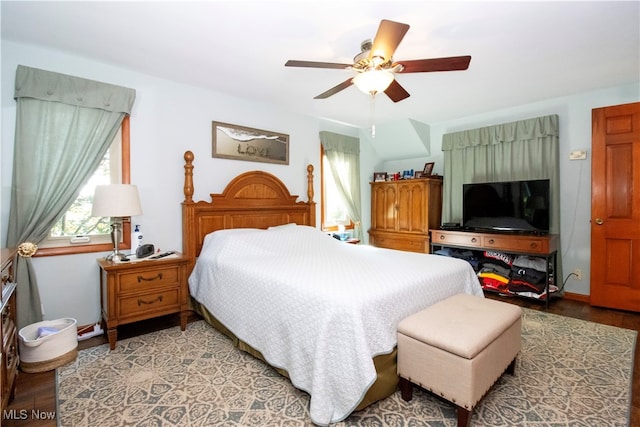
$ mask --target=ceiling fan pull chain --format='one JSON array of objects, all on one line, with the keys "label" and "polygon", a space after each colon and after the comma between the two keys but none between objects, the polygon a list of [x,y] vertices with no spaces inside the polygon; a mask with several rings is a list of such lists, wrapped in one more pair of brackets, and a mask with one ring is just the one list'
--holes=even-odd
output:
[{"label": "ceiling fan pull chain", "polygon": [[370,109],[370,113],[371,133],[371,137],[375,139],[375,93],[371,92]]}]

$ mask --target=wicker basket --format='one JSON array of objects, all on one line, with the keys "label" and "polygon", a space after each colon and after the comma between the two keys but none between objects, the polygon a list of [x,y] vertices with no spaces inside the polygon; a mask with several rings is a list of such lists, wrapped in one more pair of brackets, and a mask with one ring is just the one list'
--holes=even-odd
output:
[{"label": "wicker basket", "polygon": [[[77,357],[77,323],[75,319],[69,318],[39,322],[26,326],[19,331],[20,369],[25,372],[32,373],[52,370],[73,360]],[[41,336],[40,332],[44,328],[49,328],[57,331],[47,336]]]}]

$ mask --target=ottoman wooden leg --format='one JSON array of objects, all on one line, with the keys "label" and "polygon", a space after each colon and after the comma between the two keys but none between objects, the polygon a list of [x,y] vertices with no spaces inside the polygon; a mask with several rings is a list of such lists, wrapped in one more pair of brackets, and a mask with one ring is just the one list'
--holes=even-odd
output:
[{"label": "ottoman wooden leg", "polygon": [[468,410],[459,406],[457,406],[458,427],[468,427],[469,425],[470,420],[471,416],[471,411]]},{"label": "ottoman wooden leg", "polygon": [[400,376],[399,381],[399,387],[401,392],[401,396],[403,400],[408,401],[412,400],[412,393],[413,387],[412,383],[408,380]]}]

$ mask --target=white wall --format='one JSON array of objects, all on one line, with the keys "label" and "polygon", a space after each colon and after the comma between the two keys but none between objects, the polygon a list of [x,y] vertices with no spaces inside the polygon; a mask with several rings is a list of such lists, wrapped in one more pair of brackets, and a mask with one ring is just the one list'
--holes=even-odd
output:
[{"label": "white wall", "polygon": [[[431,124],[431,157],[388,162],[385,163],[382,170],[397,171],[413,168],[420,168],[428,161],[435,161],[435,172],[441,174],[444,157],[441,149],[442,135],[448,133],[553,114],[559,114],[560,140],[561,242],[562,267],[564,275],[563,280],[578,267],[583,271],[583,279],[579,282],[572,277],[566,282],[565,291],[586,295],[590,294],[590,222],[591,200],[591,113],[593,108],[636,102],[640,101],[640,83],[628,85],[574,95],[482,114],[453,121]],[[569,161],[569,152],[579,149],[588,151],[587,160]]]},{"label": "white wall", "polygon": [[[275,108],[130,71],[125,69],[52,50],[3,40],[1,55],[2,154],[1,165],[1,218],[0,237],[5,244],[9,208],[16,108],[13,97],[15,73],[18,64],[100,81],[136,89],[137,96],[131,116],[131,182],[138,186],[144,215],[132,219],[143,228],[145,241],[163,250],[181,249],[181,203],[183,199],[183,153],[188,149],[194,151],[194,200],[209,200],[209,193],[221,192],[228,181],[239,173],[259,169],[274,173],[302,200],[306,200],[306,167],[310,162],[315,168],[314,200],[318,203],[317,219],[319,215],[320,186],[319,181],[319,130],[331,127],[313,118],[279,110]],[[45,319],[75,317],[81,325],[99,320],[99,279],[96,258],[103,253],[33,258],[45,312]],[[211,124],[214,120],[290,134],[290,165],[281,165],[211,158]],[[365,161],[376,162],[375,154],[368,153]],[[357,135],[358,130],[350,130],[343,126],[340,131]],[[364,163],[363,172],[372,167]]]},{"label": "white wall", "polygon": [[[144,214],[133,221],[142,225],[146,241],[164,250],[181,248],[181,209],[183,178],[183,154],[186,149],[195,152],[195,200],[209,199],[209,193],[222,191],[229,179],[244,171],[258,169],[274,173],[296,194],[306,198],[306,165],[310,163],[316,168],[315,201],[320,201],[318,130],[328,130],[358,137],[368,130],[359,130],[276,109],[270,106],[152,77],[121,68],[56,51],[2,40],[1,50],[1,99],[2,113],[0,175],[0,238],[4,244],[9,211],[15,116],[16,111],[13,90],[16,66],[20,64],[137,89],[137,96],[131,119],[131,182],[138,185]],[[365,235],[370,226],[370,199],[369,182],[374,171],[421,170],[426,161],[435,161],[435,172],[442,174],[443,157],[440,148],[443,133],[551,114],[560,115],[562,220],[561,225],[563,263],[565,274],[581,267],[584,279],[580,282],[568,280],[566,291],[589,294],[590,232],[590,160],[569,162],[568,153],[575,149],[591,149],[591,108],[639,101],[640,87],[636,84],[527,105],[448,122],[431,125],[431,157],[385,162],[361,136],[361,176],[363,219],[362,228]],[[38,277],[46,319],[74,316],[81,325],[99,320],[98,268],[95,261],[100,254],[85,254],[33,259]],[[211,123],[213,119],[290,134],[290,162],[288,166],[211,158]]]}]

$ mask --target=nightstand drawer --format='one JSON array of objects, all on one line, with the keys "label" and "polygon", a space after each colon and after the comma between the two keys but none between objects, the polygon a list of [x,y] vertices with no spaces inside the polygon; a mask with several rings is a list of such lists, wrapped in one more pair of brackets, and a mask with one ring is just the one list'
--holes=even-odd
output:
[{"label": "nightstand drawer", "polygon": [[157,315],[157,313],[165,311],[169,313],[179,311],[180,307],[180,290],[177,286],[173,289],[169,289],[162,291],[121,298],[119,300],[119,305],[118,316],[121,321],[129,317],[136,317],[140,319],[145,318],[146,313]]},{"label": "nightstand drawer", "polygon": [[141,269],[137,271],[124,273],[120,275],[118,292],[124,292],[141,291],[149,289],[156,289],[161,286],[174,285],[179,283],[179,266],[169,266],[162,268],[155,268],[152,267],[148,269]]}]

